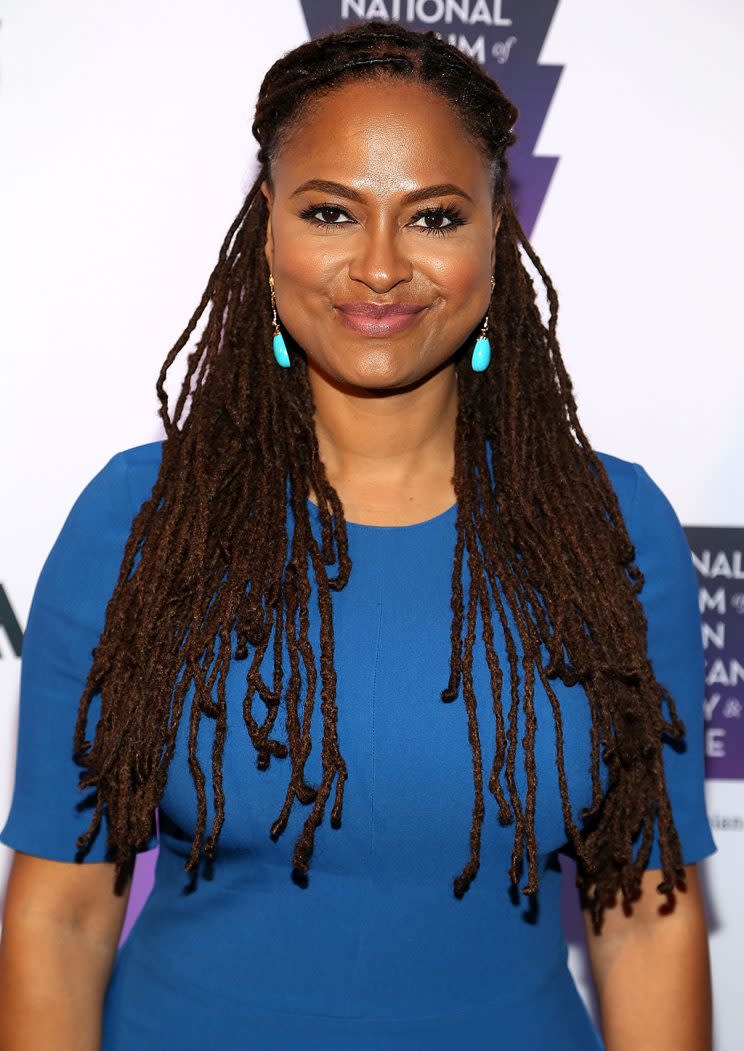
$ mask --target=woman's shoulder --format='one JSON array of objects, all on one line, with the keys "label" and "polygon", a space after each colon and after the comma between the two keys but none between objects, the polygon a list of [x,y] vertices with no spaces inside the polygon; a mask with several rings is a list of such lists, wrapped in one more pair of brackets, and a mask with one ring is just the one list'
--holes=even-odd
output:
[{"label": "woman's shoulder", "polygon": [[117,453],[110,461],[110,465],[115,466],[117,461],[126,474],[133,500],[139,496],[138,504],[148,496],[156,480],[161,461],[164,441],[158,440],[126,448]]},{"label": "woman's shoulder", "polygon": [[163,442],[157,441],[121,450],[104,462],[72,500],[53,545],[42,567],[37,590],[44,595],[51,591],[70,590],[70,577],[80,578],[82,591],[93,591],[93,578],[109,580],[113,584],[134,516],[144,501],[150,495],[158,473]]},{"label": "woman's shoulder", "polygon": [[120,451],[116,456],[121,457],[125,463],[130,466],[144,466],[157,467],[161,459],[164,440],[157,440],[146,443],[130,447]]},{"label": "woman's shoulder", "polygon": [[643,465],[608,453],[594,450],[604,466],[611,484],[616,494],[627,527],[631,534],[649,534],[658,537],[670,531],[678,535],[682,534],[682,527],[676,511],[664,488],[649,473]]},{"label": "woman's shoulder", "polygon": [[150,494],[157,477],[162,456],[163,441],[159,440],[126,448],[109,457],[90,479],[78,496],[75,507],[86,507],[104,514],[106,508],[131,517]]},{"label": "woman's shoulder", "polygon": [[[634,560],[644,575],[644,583],[640,596],[650,620],[651,635],[660,624],[683,616],[690,639],[700,635],[697,602],[697,579],[686,533],[674,504],[663,488],[642,465],[603,453],[598,453],[617,495],[629,537],[634,549]],[[679,623],[675,632],[680,639],[683,634]]]},{"label": "woman's shoulder", "polygon": [[624,515],[627,519],[635,504],[638,493],[640,475],[643,469],[639,464],[603,451],[595,450],[596,455],[604,467],[611,484],[617,496]]},{"label": "woman's shoulder", "polygon": [[162,453],[163,441],[156,441],[120,450],[103,463],[72,500],[57,537],[42,569],[40,584],[51,586],[85,562],[100,571],[105,563],[117,568],[136,512],[150,495],[157,477]]}]

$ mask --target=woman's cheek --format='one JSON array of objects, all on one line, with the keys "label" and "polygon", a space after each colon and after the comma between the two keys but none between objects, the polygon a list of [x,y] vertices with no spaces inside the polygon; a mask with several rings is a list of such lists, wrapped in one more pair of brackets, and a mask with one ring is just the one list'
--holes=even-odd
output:
[{"label": "woman's cheek", "polygon": [[483,276],[489,274],[488,259],[480,266],[473,265],[473,255],[468,255],[450,261],[448,266],[440,271],[437,276],[437,283],[442,296],[445,300],[447,320],[452,327],[451,332],[461,343],[475,327],[479,324],[487,309],[490,293],[488,278]]},{"label": "woman's cheek", "polygon": [[349,283],[343,276],[345,261],[338,251],[313,244],[304,248],[301,244],[293,246],[292,256],[284,256],[275,276],[278,286],[281,281],[287,297],[292,298],[295,302],[304,304],[305,311],[316,315],[322,306],[327,307],[332,300],[334,293],[340,290],[346,295],[349,290]]}]

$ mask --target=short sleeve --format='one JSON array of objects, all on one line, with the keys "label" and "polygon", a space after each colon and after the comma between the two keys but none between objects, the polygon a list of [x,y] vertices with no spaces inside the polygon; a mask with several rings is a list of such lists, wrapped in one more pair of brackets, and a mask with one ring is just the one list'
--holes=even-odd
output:
[{"label": "short sleeve", "polygon": [[[106,607],[117,578],[132,519],[125,454],[119,453],[90,481],[75,502],[43,566],[33,594],[22,650],[19,720],[14,791],[10,811],[0,839],[6,846],[53,861],[106,861],[106,815],[87,853],[79,855],[75,839],[88,828],[92,815],[92,790],[77,787],[81,769],[73,759],[73,737],[80,696],[83,692],[94,649],[104,625]],[[92,736],[100,711],[100,695],[94,696],[88,716],[88,738]],[[154,832],[147,849],[157,845]]]},{"label": "short sleeve", "polygon": [[[648,625],[648,653],[657,680],[669,690],[686,730],[684,747],[665,742],[663,748],[665,776],[674,820],[680,839],[684,863],[689,865],[716,851],[706,811],[704,791],[704,705],[705,671],[696,575],[685,534],[673,507],[664,493],[640,465],[635,465],[637,485],[628,523],[629,532],[636,549],[636,561],[644,576],[644,583],[639,596],[645,611]],[[662,863],[656,835],[647,869],[659,869]]]}]

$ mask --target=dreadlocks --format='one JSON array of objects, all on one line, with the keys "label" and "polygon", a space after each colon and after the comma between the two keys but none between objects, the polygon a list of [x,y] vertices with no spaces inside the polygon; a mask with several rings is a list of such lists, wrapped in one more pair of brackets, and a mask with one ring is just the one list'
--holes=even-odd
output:
[{"label": "dreadlocks", "polygon": [[[450,677],[441,699],[452,703],[462,692],[473,756],[474,799],[469,858],[454,880],[454,894],[461,898],[477,873],[484,811],[482,757],[472,679],[479,609],[496,723],[495,759],[487,777],[502,823],[515,826],[509,877],[517,885],[526,860],[526,894],[538,889],[538,854],[534,825],[536,790],[534,688],[539,679],[552,707],[558,776],[567,838],[577,859],[579,884],[597,925],[619,890],[627,901],[637,896],[657,824],[663,869],[660,892],[670,895],[685,873],[664,781],[661,739],[685,733],[670,694],[655,678],[646,651],[646,620],[638,596],[643,581],[614,490],[579,423],[571,385],[556,339],[558,295],[517,220],[509,189],[506,153],[518,112],[477,63],[435,36],[372,21],[312,40],[277,60],[262,82],[253,127],[261,170],[227,234],[199,305],[163,365],[156,386],[166,433],[157,481],[134,520],[80,703],[74,741],[81,787],[95,786],[96,810],[77,848],[86,849],[106,812],[117,888],[123,887],[137,851],[149,838],[189,693],[189,763],[196,790],[197,820],[187,870],[214,856],[225,808],[221,766],[227,724],[226,677],[232,659],[247,662],[244,721],[262,771],[274,760],[289,759],[286,794],[269,832],[274,840],[283,833],[295,800],[309,809],[291,859],[298,874],[308,872],[317,828],[332,795],[331,825],[340,827],[347,771],[337,733],[332,592],[345,586],[351,570],[343,508],[320,459],[306,364],[299,353],[292,369],[276,369],[271,354],[268,273],[263,256],[268,212],[260,187],[288,131],[320,96],[352,78],[383,76],[418,82],[449,101],[492,167],[494,204],[502,214],[496,240],[495,283],[488,314],[496,366],[477,376],[457,359],[458,413],[455,436],[456,539],[452,575]],[[577,827],[568,798],[560,705],[551,681],[582,685],[590,707],[592,800]],[[214,818],[207,829],[206,777],[195,755],[201,718],[216,721],[211,767]],[[323,728],[321,781],[311,786],[303,773],[311,749],[310,724],[319,686]],[[203,320],[171,418],[164,384],[168,370]],[[520,251],[525,252],[547,289],[550,317],[546,328]],[[525,718],[526,791],[520,799],[515,778],[520,706]],[[319,654],[310,643],[311,579],[315,584],[320,622]],[[87,710],[99,691],[102,709],[93,742],[86,740]],[[494,640],[495,624],[504,632],[509,668],[499,667]],[[321,535],[313,535],[307,508],[311,492],[317,501]],[[287,745],[274,735],[275,721],[284,705]],[[521,662],[509,625],[509,612],[522,642]],[[273,671],[266,682],[260,671],[266,656]],[[601,784],[600,756],[607,767],[607,788]],[[286,683],[283,659],[285,643],[290,658]]]}]

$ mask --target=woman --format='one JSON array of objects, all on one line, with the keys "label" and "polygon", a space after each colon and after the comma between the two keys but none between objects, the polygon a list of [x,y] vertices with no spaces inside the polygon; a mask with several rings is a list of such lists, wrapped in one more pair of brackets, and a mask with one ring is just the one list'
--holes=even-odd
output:
[{"label": "woman", "polygon": [[[556,337],[557,297],[513,213],[505,156],[518,112],[477,64],[432,35],[371,22],[309,43],[279,59],[263,80],[254,126],[262,169],[226,239],[197,311],[166,360],[158,384],[167,439],[120,453],[94,478],[76,502],[40,576],[25,639],[16,791],[2,840],[17,849],[8,891],[1,965],[3,1048],[65,1049],[302,1047],[396,1049],[528,1045],[576,1051],[602,1046],[569,976],[559,914],[560,851],[576,857],[606,1046],[613,1051],[709,1047],[709,986],[705,921],[694,863],[714,849],[703,805],[700,713],[702,656],[690,555],[673,508],[641,467],[592,450],[581,428]],[[152,846],[158,807],[160,851],[155,888],[115,961],[134,855]],[[171,419],[164,389],[165,373],[207,314]],[[543,326],[522,250],[546,283],[552,316]],[[72,733],[86,805],[76,807]]]}]

